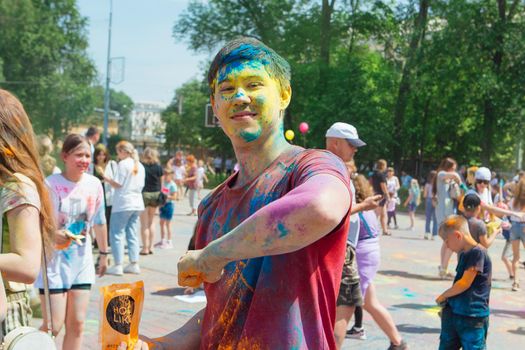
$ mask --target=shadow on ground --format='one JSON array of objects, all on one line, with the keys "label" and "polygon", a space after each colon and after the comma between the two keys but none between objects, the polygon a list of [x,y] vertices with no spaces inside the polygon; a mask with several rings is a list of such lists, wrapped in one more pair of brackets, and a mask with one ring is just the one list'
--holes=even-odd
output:
[{"label": "shadow on ground", "polygon": [[[525,311],[515,310],[495,309],[491,308],[490,311],[491,314],[499,316],[499,317],[510,318],[525,319]],[[525,328],[521,327],[520,326],[521,332],[525,332]],[[522,333],[520,334],[525,334],[525,333]]]},{"label": "shadow on ground", "polygon": [[151,293],[153,295],[166,296],[171,297],[179,295],[184,295],[184,292],[185,288],[177,287],[176,288],[172,288],[164,289]]},{"label": "shadow on ground", "polygon": [[420,237],[416,237],[400,236],[392,235],[391,238],[394,239],[411,240],[420,241],[424,239]]},{"label": "shadow on ground", "polygon": [[429,276],[411,273],[410,272],[393,270],[380,270],[382,271],[378,271],[378,273],[386,276],[393,276],[406,278],[430,281],[441,281],[442,279],[436,276]]},{"label": "shadow on ground", "polygon": [[440,328],[434,328],[422,326],[413,325],[409,324],[399,324],[401,325],[397,325],[399,332],[403,333],[424,334],[440,334],[441,330]]},{"label": "shadow on ground", "polygon": [[514,334],[521,335],[525,335],[525,327],[519,327],[515,330],[510,330],[507,332]]},{"label": "shadow on ground", "polygon": [[403,303],[405,304],[401,304],[391,305],[391,307],[396,308],[402,308],[414,310],[425,310],[430,309],[436,307],[436,305],[421,304],[413,303]]}]

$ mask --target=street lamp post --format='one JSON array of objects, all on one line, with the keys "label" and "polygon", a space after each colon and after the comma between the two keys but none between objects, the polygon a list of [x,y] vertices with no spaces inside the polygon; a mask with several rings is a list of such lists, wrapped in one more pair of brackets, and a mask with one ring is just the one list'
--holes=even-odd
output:
[{"label": "street lamp post", "polygon": [[110,0],[109,26],[108,29],[108,43],[107,58],[106,75],[106,79],[104,101],[104,123],[103,138],[103,142],[107,147],[108,141],[108,128],[110,96],[110,91],[109,87],[110,83],[111,58],[111,39],[112,17],[112,5],[114,1]]}]

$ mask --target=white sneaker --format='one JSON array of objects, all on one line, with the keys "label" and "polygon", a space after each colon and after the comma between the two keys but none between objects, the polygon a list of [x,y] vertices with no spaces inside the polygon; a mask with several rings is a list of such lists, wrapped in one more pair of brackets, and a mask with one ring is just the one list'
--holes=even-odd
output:
[{"label": "white sneaker", "polygon": [[354,327],[351,328],[351,329],[347,331],[346,336],[348,338],[363,340],[366,340],[367,338],[366,333],[364,328],[358,329],[357,329]]},{"label": "white sneaker", "polygon": [[162,240],[154,244],[155,249],[156,248],[160,248],[165,242],[165,241],[163,238]]},{"label": "white sneaker", "polygon": [[139,263],[131,263],[124,268],[123,272],[125,273],[136,274],[140,274],[140,268],[138,264]]},{"label": "white sneaker", "polygon": [[172,241],[166,241],[158,248],[161,249],[172,249],[173,247],[172,243],[170,242]]},{"label": "white sneaker", "polygon": [[108,268],[106,272],[106,274],[113,275],[122,276],[123,274],[123,268],[121,264],[117,265],[114,265]]}]

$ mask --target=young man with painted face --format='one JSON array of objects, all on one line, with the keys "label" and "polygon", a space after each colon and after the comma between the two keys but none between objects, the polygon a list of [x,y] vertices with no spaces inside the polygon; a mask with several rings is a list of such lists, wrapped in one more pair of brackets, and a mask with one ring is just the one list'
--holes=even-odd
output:
[{"label": "young man with painted face", "polygon": [[232,142],[240,169],[201,202],[196,230],[196,250],[187,252],[178,263],[179,286],[198,286],[203,280],[208,305],[180,329],[166,336],[151,341],[167,348],[176,347],[187,349],[247,348],[254,349],[336,349],[333,333],[337,296],[345,250],[351,200],[348,173],[340,159],[325,151],[304,149],[287,143],[283,134],[283,115],[291,100],[290,65],[275,52],[254,38],[239,38],[228,43],[213,60],[208,75],[213,109],[223,130]]}]

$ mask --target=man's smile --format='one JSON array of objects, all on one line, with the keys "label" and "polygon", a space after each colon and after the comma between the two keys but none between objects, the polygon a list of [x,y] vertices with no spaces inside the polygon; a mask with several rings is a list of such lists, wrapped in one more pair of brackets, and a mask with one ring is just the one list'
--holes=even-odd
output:
[{"label": "man's smile", "polygon": [[250,120],[254,119],[257,115],[257,113],[248,111],[241,111],[234,113],[230,118],[230,119],[240,121]]}]

